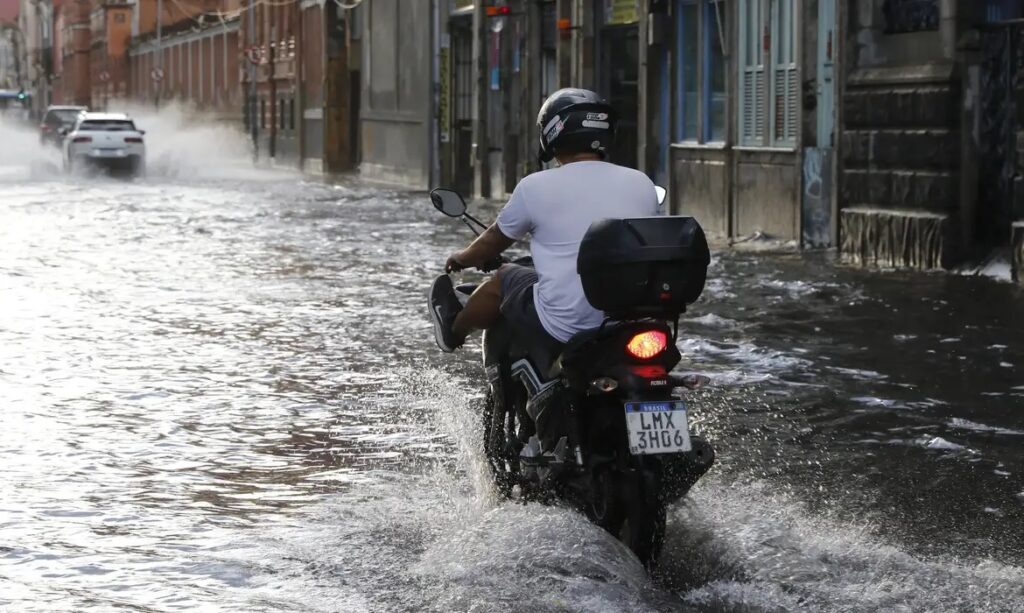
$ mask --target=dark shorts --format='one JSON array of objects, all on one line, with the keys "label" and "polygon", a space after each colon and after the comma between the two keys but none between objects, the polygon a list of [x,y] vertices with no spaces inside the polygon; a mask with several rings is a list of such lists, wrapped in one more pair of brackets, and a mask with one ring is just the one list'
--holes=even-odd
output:
[{"label": "dark shorts", "polygon": [[503,316],[517,333],[528,335],[530,343],[538,341],[559,344],[557,340],[550,336],[541,323],[536,309],[533,289],[538,280],[538,276],[534,268],[513,264],[506,264],[500,270],[502,301],[500,309]]}]

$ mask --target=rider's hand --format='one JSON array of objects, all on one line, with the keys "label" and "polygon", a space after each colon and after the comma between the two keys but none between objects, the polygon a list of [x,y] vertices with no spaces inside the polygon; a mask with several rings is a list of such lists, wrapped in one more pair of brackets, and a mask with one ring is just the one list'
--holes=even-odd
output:
[{"label": "rider's hand", "polygon": [[447,273],[459,272],[468,267],[462,260],[462,251],[453,254],[448,258],[445,267],[446,274]]}]

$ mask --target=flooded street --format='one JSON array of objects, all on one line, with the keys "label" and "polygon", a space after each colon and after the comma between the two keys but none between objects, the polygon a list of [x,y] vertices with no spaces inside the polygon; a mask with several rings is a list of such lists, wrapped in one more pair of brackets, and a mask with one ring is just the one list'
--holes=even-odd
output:
[{"label": "flooded street", "polygon": [[214,168],[197,161],[195,168],[136,181],[74,180],[16,169],[0,174],[0,463],[0,611],[1024,611],[1024,293],[1007,283],[974,277],[857,271],[833,265],[825,257],[716,252],[706,291],[680,326],[685,368],[709,372],[715,385],[690,397],[697,426],[717,448],[718,463],[684,503],[671,509],[661,574],[651,579],[626,549],[571,510],[496,502],[487,483],[474,414],[483,392],[478,344],[452,357],[436,350],[424,306],[426,287],[449,253],[468,239],[464,227],[437,214],[424,197],[357,183],[326,185],[286,173]]}]

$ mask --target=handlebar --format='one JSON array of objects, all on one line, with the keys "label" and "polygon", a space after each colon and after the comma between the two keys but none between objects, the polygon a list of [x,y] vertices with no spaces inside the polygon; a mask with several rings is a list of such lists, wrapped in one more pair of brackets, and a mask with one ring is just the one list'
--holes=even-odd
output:
[{"label": "handlebar", "polygon": [[477,269],[485,273],[489,273],[494,271],[501,267],[503,264],[508,263],[507,259],[501,256],[498,256],[486,262],[481,266]]}]

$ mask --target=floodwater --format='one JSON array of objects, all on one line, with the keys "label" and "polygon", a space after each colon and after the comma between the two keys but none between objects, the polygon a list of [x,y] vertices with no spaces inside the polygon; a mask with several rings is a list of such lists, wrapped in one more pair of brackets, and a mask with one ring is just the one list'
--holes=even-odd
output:
[{"label": "floodwater", "polygon": [[[683,368],[709,372],[715,385],[689,398],[697,425],[718,449],[718,463],[686,501],[672,508],[661,573],[650,579],[627,550],[570,510],[496,501],[485,480],[474,414],[482,393],[478,348],[448,357],[436,351],[425,314],[424,291],[450,251],[468,239],[464,227],[435,213],[424,197],[353,182],[329,186],[287,173],[249,170],[234,143],[174,129],[178,150],[160,158],[145,180],[68,179],[50,171],[37,151],[30,167],[6,143],[32,148],[30,134],[0,134],[0,494],[0,611],[1024,611],[1024,292],[1009,284],[978,277],[868,272],[839,268],[824,257],[716,253],[704,296],[682,322]],[[164,124],[144,126],[154,151]]]}]

